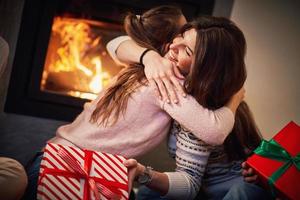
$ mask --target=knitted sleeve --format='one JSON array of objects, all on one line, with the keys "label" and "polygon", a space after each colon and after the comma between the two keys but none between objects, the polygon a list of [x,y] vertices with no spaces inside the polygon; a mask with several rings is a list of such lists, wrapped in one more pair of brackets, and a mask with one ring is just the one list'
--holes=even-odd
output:
[{"label": "knitted sleeve", "polygon": [[172,199],[194,199],[198,193],[200,189],[202,180],[208,160],[210,153],[210,146],[206,144],[202,141],[195,137],[192,133],[185,129],[175,122],[172,127],[170,132],[171,135],[175,135],[177,140],[175,153],[176,155],[176,172],[168,172],[164,173],[168,176],[169,182],[169,186],[168,193],[164,197]]},{"label": "knitted sleeve", "polygon": [[128,36],[126,35],[124,36],[120,36],[115,38],[107,43],[106,48],[109,54],[116,64],[121,65],[126,65],[126,64],[121,62],[117,57],[116,52],[121,43],[127,40],[132,39]]},{"label": "knitted sleeve", "polygon": [[234,122],[234,115],[232,111],[227,107],[223,107],[213,111],[205,108],[198,103],[193,97],[189,95],[185,98],[180,95],[177,95],[179,99],[179,104],[169,103],[163,103],[162,107],[168,114],[185,128],[194,134],[197,138],[210,145],[221,145],[224,141],[233,128]]}]

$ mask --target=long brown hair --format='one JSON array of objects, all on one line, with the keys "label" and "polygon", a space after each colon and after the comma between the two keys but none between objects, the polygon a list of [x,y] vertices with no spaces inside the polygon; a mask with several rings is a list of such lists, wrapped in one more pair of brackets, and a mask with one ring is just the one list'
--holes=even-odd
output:
[{"label": "long brown hair", "polygon": [[177,7],[169,5],[165,5],[156,7],[147,11],[142,15],[138,16],[130,12],[126,17],[124,21],[124,27],[127,34],[133,38],[135,42],[144,47],[153,48],[159,52],[162,53],[164,45],[172,41],[172,40],[177,34],[181,27],[179,23],[181,17],[183,17],[182,11]]},{"label": "long brown hair", "polygon": [[[177,33],[181,27],[179,25],[179,21],[182,14],[181,10],[175,6],[160,6],[149,10],[140,16],[130,13],[127,15],[124,21],[124,27],[127,34],[136,42],[141,46],[155,50],[161,53],[164,49],[164,44],[168,43]],[[104,126],[113,125],[118,120],[120,115],[124,113],[127,107],[127,103],[132,92],[136,90],[140,86],[147,83],[145,79],[144,67],[137,63],[129,66],[121,71],[117,76],[116,82],[111,85],[105,92],[103,96],[99,100],[96,107],[91,116],[90,122],[101,124]]]},{"label": "long brown hair", "polygon": [[[195,56],[191,70],[186,80],[185,85],[187,92],[194,96],[201,105],[210,109],[217,109],[225,105],[230,99],[243,85],[247,77],[244,59],[246,51],[246,42],[242,32],[233,22],[226,18],[206,16],[203,16],[184,27],[183,31],[194,27],[197,32],[197,36],[195,52]],[[239,106],[236,112],[234,128],[224,143],[225,150],[231,160],[238,159],[242,159],[246,157],[245,148],[252,150],[259,144],[261,137],[251,112],[246,102],[242,102]]]}]

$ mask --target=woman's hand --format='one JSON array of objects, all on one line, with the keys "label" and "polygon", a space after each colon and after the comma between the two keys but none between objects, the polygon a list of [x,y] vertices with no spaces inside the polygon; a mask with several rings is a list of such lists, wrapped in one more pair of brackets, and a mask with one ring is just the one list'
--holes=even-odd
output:
[{"label": "woman's hand", "polygon": [[184,79],[184,76],[180,72],[176,65],[169,60],[160,56],[157,52],[151,50],[144,55],[143,59],[143,63],[145,67],[145,74],[148,80],[150,85],[155,88],[156,94],[160,99],[170,103],[170,98],[174,103],[178,103],[178,98],[176,94],[175,90],[179,91],[180,94],[185,97],[186,95],[183,89],[183,87],[180,83],[178,79]]},{"label": "woman's hand", "polygon": [[230,108],[233,113],[235,113],[238,107],[243,100],[245,96],[245,89],[243,86],[238,92],[234,94],[226,105],[229,109]]},{"label": "woman's hand", "polygon": [[252,183],[257,183],[258,181],[258,176],[251,167],[248,166],[246,162],[243,162],[242,165],[242,170],[243,168],[242,175],[244,176],[244,180],[247,182]]},{"label": "woman's hand", "polygon": [[129,160],[125,160],[123,163],[128,169],[128,190],[130,194],[130,190],[131,191],[134,180],[141,174],[142,174],[145,169],[145,167],[139,163],[134,159],[127,159]]}]

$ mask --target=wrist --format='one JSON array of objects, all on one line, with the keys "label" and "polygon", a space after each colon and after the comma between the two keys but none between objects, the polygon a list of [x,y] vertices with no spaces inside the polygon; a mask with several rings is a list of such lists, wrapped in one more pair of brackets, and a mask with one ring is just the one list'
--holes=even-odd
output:
[{"label": "wrist", "polygon": [[[155,59],[162,57],[157,53],[157,52],[153,50],[150,50],[148,51],[144,54],[142,59],[139,59],[143,61],[142,62],[141,64],[145,65],[143,66],[148,65],[146,64],[154,60]],[[145,49],[144,53],[146,51]]]},{"label": "wrist", "polygon": [[144,57],[150,50],[151,52],[151,49],[146,48],[146,50],[145,48],[140,56],[139,61],[139,62],[143,67],[144,65],[144,61],[143,63]]},{"label": "wrist", "polygon": [[137,179],[138,183],[142,184],[143,185],[147,185],[152,181],[153,175],[153,168],[149,166],[142,166],[142,168],[139,172],[139,176],[138,174]]},{"label": "wrist", "polygon": [[145,166],[139,163],[138,162],[137,172],[137,176],[141,175],[144,171],[145,170]]}]

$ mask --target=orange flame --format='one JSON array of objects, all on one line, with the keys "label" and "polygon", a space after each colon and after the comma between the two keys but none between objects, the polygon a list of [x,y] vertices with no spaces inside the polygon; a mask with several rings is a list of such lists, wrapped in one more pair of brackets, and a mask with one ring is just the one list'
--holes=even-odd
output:
[{"label": "orange flame", "polygon": [[[102,71],[103,68],[101,59],[98,52],[96,51],[97,47],[101,41],[101,36],[96,37],[92,35],[91,26],[83,20],[55,17],[52,29],[52,37],[54,36],[59,41],[60,45],[52,50],[56,51],[56,56],[52,56],[52,58],[48,64],[46,72],[45,71],[42,78],[50,78],[50,74],[57,77],[52,79],[56,82],[60,82],[68,88],[70,88],[68,94],[90,99],[94,99],[97,93],[99,93],[108,82],[110,78],[110,74],[106,72]],[[71,74],[76,77],[71,78],[70,76],[64,77]],[[42,84],[45,84],[46,80],[42,80]],[[56,39],[50,38],[54,40]]]}]

